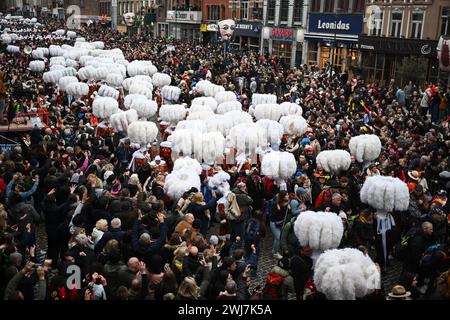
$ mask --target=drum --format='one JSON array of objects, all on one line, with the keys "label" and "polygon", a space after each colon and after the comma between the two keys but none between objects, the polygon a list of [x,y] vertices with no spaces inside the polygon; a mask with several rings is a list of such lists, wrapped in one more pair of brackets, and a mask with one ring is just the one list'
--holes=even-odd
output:
[{"label": "drum", "polygon": [[109,127],[105,126],[103,126],[99,125],[96,130],[96,136],[98,137],[102,137],[104,138],[112,136],[113,132],[113,129]]},{"label": "drum", "polygon": [[141,159],[135,158],[135,167],[136,169],[147,163],[148,163],[148,159],[145,157]]},{"label": "drum", "polygon": [[167,164],[161,164],[159,165],[151,166],[151,170],[154,172],[157,172],[161,174],[165,174],[168,173],[168,168]]},{"label": "drum", "polygon": [[162,135],[166,129],[170,126],[170,123],[165,121],[161,121],[160,124],[160,131]]}]

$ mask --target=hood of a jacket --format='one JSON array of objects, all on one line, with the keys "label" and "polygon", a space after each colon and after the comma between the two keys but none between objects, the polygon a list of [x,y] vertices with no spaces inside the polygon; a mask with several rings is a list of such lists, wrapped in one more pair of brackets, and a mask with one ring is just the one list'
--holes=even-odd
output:
[{"label": "hood of a jacket", "polygon": [[104,232],[100,230],[99,230],[96,228],[94,228],[91,234],[91,237],[94,239],[96,239],[104,234]]}]

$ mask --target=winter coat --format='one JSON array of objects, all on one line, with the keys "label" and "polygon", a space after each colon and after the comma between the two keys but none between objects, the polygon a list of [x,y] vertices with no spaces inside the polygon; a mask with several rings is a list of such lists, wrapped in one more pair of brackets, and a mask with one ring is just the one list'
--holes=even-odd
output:
[{"label": "winter coat", "polygon": [[281,295],[283,299],[283,300],[287,300],[288,296],[289,293],[295,294],[294,279],[290,274],[289,271],[283,269],[278,266],[276,266],[270,271],[275,273],[284,277],[283,281],[281,285]]},{"label": "winter coat", "polygon": [[98,252],[102,251],[107,242],[114,239],[121,243],[125,232],[120,229],[121,228],[117,229],[112,228],[114,229],[110,229],[110,231],[105,232],[101,238],[95,246],[95,251]]},{"label": "winter coat", "polygon": [[434,221],[430,215],[428,215],[424,218],[423,222],[428,222],[432,223],[433,227],[433,238],[437,240],[440,243],[444,243],[446,242],[446,238],[448,234],[448,226],[447,219],[443,219],[443,220],[438,222]]},{"label": "winter coat", "polygon": [[264,179],[258,176],[254,177],[249,176],[246,180],[246,184],[248,192],[248,194],[253,200],[253,206],[255,210],[262,210],[264,205],[264,201],[265,191],[266,188]]},{"label": "winter coat", "polygon": [[238,204],[241,211],[241,215],[238,219],[238,221],[245,221],[249,219],[252,209],[253,200],[246,192],[242,191],[238,188],[234,188],[232,192],[236,195],[236,199],[237,203]]},{"label": "winter coat", "polygon": [[406,272],[416,273],[418,272],[420,262],[423,252],[430,246],[434,243],[434,236],[426,236],[421,230],[409,241],[403,268]]},{"label": "winter coat", "polygon": [[295,290],[297,297],[303,294],[304,288],[306,283],[312,275],[313,265],[313,261],[310,257],[306,256],[299,255],[295,254],[291,259],[291,274],[293,278]]},{"label": "winter coat", "polygon": [[161,223],[159,226],[160,233],[159,238],[149,244],[143,244],[139,242],[140,232],[141,227],[142,223],[140,220],[136,220],[133,226],[132,237],[132,248],[136,254],[137,257],[141,260],[147,260],[151,255],[159,253],[163,247],[166,241],[168,230],[166,223]]},{"label": "winter coat", "polygon": [[208,203],[204,204],[194,203],[190,203],[187,209],[186,208],[186,212],[191,213],[193,214],[195,219],[199,219],[203,221],[209,220],[209,219],[206,213],[207,210],[210,210],[210,213],[215,209],[216,205],[216,199],[212,198]]},{"label": "winter coat", "polygon": [[13,225],[19,222],[19,218],[21,217],[23,213],[26,213],[27,215],[26,221],[33,223],[38,223],[41,219],[40,215],[38,213],[34,207],[34,206],[25,202],[21,202],[17,204],[9,211],[9,214],[8,216],[11,221],[10,225]]},{"label": "winter coat", "polygon": [[297,217],[293,217],[290,221],[286,223],[282,230],[280,244],[282,252],[288,252],[290,257],[291,256],[298,252],[299,248],[299,242],[294,232],[294,224]]},{"label": "winter coat", "polygon": [[362,218],[362,216],[358,216],[360,217],[356,218],[352,226],[351,234],[355,245],[361,245],[370,246],[374,242],[375,232],[375,227],[373,222],[370,223]]}]

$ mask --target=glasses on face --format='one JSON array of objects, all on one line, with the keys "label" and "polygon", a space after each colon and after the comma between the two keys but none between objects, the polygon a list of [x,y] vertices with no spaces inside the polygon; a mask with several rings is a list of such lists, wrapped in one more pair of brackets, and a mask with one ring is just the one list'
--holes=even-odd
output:
[{"label": "glasses on face", "polygon": [[225,25],[221,27],[223,28],[222,29],[226,31],[229,30],[235,30],[235,26],[233,25],[229,26],[231,25]]}]

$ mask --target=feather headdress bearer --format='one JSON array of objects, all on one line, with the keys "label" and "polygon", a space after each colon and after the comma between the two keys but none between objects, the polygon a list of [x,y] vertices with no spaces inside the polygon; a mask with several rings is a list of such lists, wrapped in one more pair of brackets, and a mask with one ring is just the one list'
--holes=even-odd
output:
[{"label": "feather headdress bearer", "polygon": [[164,191],[172,200],[177,201],[180,199],[185,192],[191,190],[193,187],[200,191],[200,174],[202,170],[201,166],[197,160],[187,157],[181,158],[175,161],[174,170],[169,174],[167,176],[165,180]]},{"label": "feather headdress bearer", "polygon": [[301,246],[308,245],[313,251],[312,258],[314,262],[316,261],[318,256],[325,250],[337,248],[341,241],[343,234],[344,228],[342,220],[336,213],[328,212],[321,212],[305,211],[299,215],[294,224],[294,232]]},{"label": "feather headdress bearer", "polygon": [[394,211],[405,211],[408,209],[410,196],[407,184],[397,178],[382,176],[372,176],[366,178],[360,193],[361,202],[369,205],[376,210],[377,226],[377,233],[382,236],[382,240],[384,256],[384,260],[386,263],[387,253],[386,246],[387,240],[386,233],[396,225],[391,213]]},{"label": "feather headdress bearer", "polygon": [[364,297],[381,288],[381,279],[380,272],[377,266],[368,255],[357,249],[349,248],[339,249],[328,250],[319,256],[315,266],[314,275],[314,283],[318,291],[324,294],[330,300],[353,300]]},{"label": "feather headdress bearer", "polygon": [[319,153],[316,158],[316,162],[320,164],[326,172],[333,174],[339,174],[340,172],[348,170],[351,164],[351,155],[347,151],[341,150],[327,150]]},{"label": "feather headdress bearer", "polygon": [[128,127],[127,131],[130,142],[139,145],[141,148],[134,153],[129,168],[135,171],[137,166],[148,161],[148,154],[146,148],[153,143],[157,136],[158,130],[154,122],[146,121],[133,121]]}]

